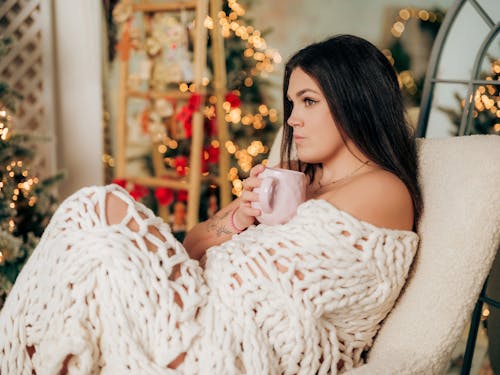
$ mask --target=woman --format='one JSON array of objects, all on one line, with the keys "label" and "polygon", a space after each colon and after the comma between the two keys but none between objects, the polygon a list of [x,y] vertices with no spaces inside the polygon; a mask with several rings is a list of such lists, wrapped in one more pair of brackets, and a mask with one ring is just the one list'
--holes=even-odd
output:
[{"label": "woman", "polygon": [[[183,246],[174,240],[167,226],[116,186],[83,189],[62,203],[38,247],[20,275],[0,315],[0,373],[130,373],[153,374],[175,372],[190,374],[321,374],[342,372],[361,365],[381,322],[392,307],[400,291],[417,248],[418,238],[413,230],[421,209],[414,139],[406,123],[397,78],[386,58],[371,44],[355,36],[340,35],[305,48],[292,57],[286,66],[284,84],[284,126],[281,167],[303,170],[309,178],[307,201],[300,206],[296,216],[282,226],[253,225],[260,211],[252,207],[264,166],[255,166],[245,183],[242,195],[208,221],[198,224],[188,233]],[[292,161],[292,143],[296,147],[298,162]]]}]

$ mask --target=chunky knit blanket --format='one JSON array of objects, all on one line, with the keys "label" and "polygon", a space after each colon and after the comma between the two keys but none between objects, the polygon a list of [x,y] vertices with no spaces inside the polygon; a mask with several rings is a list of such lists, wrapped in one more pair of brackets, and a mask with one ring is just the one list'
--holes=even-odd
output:
[{"label": "chunky knit blanket", "polygon": [[[20,274],[0,314],[0,374],[58,374],[63,368],[70,374],[314,374],[334,374],[361,365],[364,351],[369,349],[380,324],[393,305],[404,283],[418,243],[418,237],[414,232],[382,229],[357,219],[322,200],[311,200],[300,205],[296,216],[286,224],[278,226],[255,225],[223,244],[209,249],[203,264],[189,258],[181,244],[174,239],[169,228],[147,208],[137,203],[120,187],[111,186],[84,188],[66,200],[54,215],[39,244]],[[106,194],[113,194],[125,202],[128,208],[121,223],[109,225],[105,217]],[[185,359],[175,371],[168,366],[178,357]]]}]

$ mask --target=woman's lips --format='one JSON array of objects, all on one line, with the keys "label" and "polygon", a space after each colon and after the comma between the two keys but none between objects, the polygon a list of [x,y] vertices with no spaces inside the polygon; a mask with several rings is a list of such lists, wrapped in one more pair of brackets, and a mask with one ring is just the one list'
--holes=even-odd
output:
[{"label": "woman's lips", "polygon": [[293,137],[295,143],[298,144],[302,143],[305,139],[306,138],[301,136],[295,135]]}]

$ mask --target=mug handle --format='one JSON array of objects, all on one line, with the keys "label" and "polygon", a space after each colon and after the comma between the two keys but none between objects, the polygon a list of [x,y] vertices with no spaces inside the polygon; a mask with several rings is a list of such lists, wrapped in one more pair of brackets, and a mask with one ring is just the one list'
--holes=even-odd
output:
[{"label": "mug handle", "polygon": [[277,183],[277,179],[272,177],[264,177],[259,188],[259,202],[264,213],[270,213],[272,210],[274,194],[275,188]]}]

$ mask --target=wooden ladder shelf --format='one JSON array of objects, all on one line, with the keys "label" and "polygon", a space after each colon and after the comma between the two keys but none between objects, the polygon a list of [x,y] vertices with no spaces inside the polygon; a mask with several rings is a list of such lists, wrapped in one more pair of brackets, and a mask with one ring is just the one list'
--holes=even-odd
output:
[{"label": "wooden ladder shelf", "polygon": [[[116,178],[120,178],[149,187],[164,187],[176,190],[188,190],[187,213],[187,226],[188,230],[198,222],[202,177],[201,166],[204,137],[204,127],[203,100],[197,111],[193,113],[192,122],[192,136],[190,140],[189,173],[187,178],[180,178],[174,173],[169,173],[164,166],[163,157],[153,143],[153,163],[155,175],[150,177],[142,177],[127,175],[127,107],[129,98],[140,98],[149,99],[160,98],[180,100],[188,100],[192,93],[178,90],[164,91],[156,91],[151,89],[147,91],[134,91],[129,89],[127,85],[129,74],[129,61],[128,57],[120,59],[118,93],[118,103],[116,125]],[[143,1],[132,5],[133,12],[176,12],[184,10],[195,10],[195,34],[193,51],[194,57],[194,77],[195,93],[205,98],[207,94],[207,89],[202,83],[203,74],[206,70],[207,58],[207,28],[203,25],[210,10],[210,15],[213,21],[213,26],[211,30],[212,46],[213,76],[213,94],[216,98],[215,110],[216,108],[217,135],[219,143],[219,155],[218,176],[209,178],[220,186],[220,205],[225,206],[231,201],[231,192],[228,177],[230,161],[225,145],[229,138],[223,105],[226,93],[226,79],[225,56],[223,40],[218,21],[218,14],[222,9],[221,0],[196,0],[194,1],[169,1],[154,3]],[[165,219],[167,215],[166,206],[158,213]],[[120,43],[124,43],[123,38]]]}]

